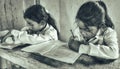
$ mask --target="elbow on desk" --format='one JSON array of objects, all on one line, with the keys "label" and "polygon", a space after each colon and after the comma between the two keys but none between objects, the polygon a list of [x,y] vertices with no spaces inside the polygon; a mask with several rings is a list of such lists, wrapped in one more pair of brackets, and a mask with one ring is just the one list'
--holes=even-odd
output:
[{"label": "elbow on desk", "polygon": [[112,50],[111,53],[113,54],[110,54],[112,60],[113,59],[118,59],[119,57],[119,50]]}]

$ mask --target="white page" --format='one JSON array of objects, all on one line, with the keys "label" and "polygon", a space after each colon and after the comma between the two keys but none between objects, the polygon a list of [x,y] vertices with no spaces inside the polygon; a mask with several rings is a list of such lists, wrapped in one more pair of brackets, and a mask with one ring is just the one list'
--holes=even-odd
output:
[{"label": "white page", "polygon": [[28,52],[37,53],[50,58],[60,61],[68,63],[72,63],[73,64],[77,59],[77,58],[81,55],[73,51],[68,48],[67,44],[59,41],[47,41],[49,42],[39,43],[41,44],[32,45],[22,49],[24,51]]},{"label": "white page", "polygon": [[61,45],[63,46],[60,46],[56,48],[55,48],[48,52],[44,54],[44,56],[55,59],[56,60],[64,62],[73,64],[78,58],[80,55],[80,54],[73,51],[69,49],[66,45]]},{"label": "white page", "polygon": [[42,55],[47,52],[51,50],[53,48],[57,46],[61,46],[61,44],[66,44],[59,41],[46,41],[48,42],[44,42],[42,43],[36,44],[23,48],[22,50],[27,52],[31,52],[40,53]]}]

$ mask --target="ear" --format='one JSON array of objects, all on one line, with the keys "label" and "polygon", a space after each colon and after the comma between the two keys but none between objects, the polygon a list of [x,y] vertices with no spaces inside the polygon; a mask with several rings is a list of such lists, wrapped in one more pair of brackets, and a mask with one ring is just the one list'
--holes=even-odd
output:
[{"label": "ear", "polygon": [[106,27],[105,23],[103,23],[99,25],[99,28],[106,28]]},{"label": "ear", "polygon": [[43,19],[46,21],[48,19],[48,15],[46,14],[45,14]]},{"label": "ear", "polygon": [[41,25],[46,25],[48,23],[44,20],[43,20],[38,24]]},{"label": "ear", "polygon": [[100,5],[98,1],[96,1],[96,3],[101,10],[102,14],[102,22],[105,23],[105,12],[104,8]]},{"label": "ear", "polygon": [[46,11],[44,7],[43,6],[42,10],[44,17],[43,19],[46,20],[48,19],[48,16]]}]

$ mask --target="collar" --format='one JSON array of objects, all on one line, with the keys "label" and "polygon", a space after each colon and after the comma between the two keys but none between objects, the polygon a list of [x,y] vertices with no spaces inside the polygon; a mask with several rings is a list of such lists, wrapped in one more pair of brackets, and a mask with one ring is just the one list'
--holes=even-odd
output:
[{"label": "collar", "polygon": [[47,31],[50,27],[51,26],[47,23],[44,29],[39,32],[40,33],[44,34],[46,30]]},{"label": "collar", "polygon": [[35,34],[39,35],[41,32],[41,34],[45,34],[45,31],[49,29],[50,27],[51,26],[47,23],[45,27],[41,30],[37,31],[32,31],[30,30],[26,31],[30,34]]},{"label": "collar", "polygon": [[98,37],[99,35],[100,37],[101,31],[102,33],[101,29],[98,29],[98,31],[95,36],[97,39]]},{"label": "collar", "polygon": [[104,33],[107,29],[108,28],[101,29],[103,28],[99,29],[98,30],[98,31],[95,37],[91,38],[88,42],[94,41],[96,39],[102,38],[100,36],[104,35]]},{"label": "collar", "polygon": [[95,37],[92,38],[87,41],[90,42],[96,39],[98,39],[102,32],[101,29],[98,29],[98,31],[95,36]]},{"label": "collar", "polygon": [[50,25],[47,23],[46,27],[41,31],[45,31],[49,29]]}]

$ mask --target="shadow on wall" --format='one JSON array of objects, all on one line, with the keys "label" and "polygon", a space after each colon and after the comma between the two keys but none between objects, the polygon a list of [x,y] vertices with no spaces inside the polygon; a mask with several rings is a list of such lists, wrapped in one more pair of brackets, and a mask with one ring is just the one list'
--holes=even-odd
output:
[{"label": "shadow on wall", "polygon": [[60,40],[66,41],[68,38],[69,40],[70,34],[69,30],[71,25],[70,22],[69,17],[67,13],[68,9],[67,11],[67,5],[66,7],[67,3],[66,5],[66,0],[61,0],[60,3],[60,37],[61,39]]},{"label": "shadow on wall", "polygon": [[120,35],[119,37],[120,33],[120,12],[119,14],[120,8],[120,0],[114,0],[116,1],[111,0],[107,1],[109,0],[104,0],[104,2],[105,2],[108,9],[108,13],[111,18],[111,19],[113,22],[115,26],[115,31],[116,29],[118,37],[119,49],[120,47]]},{"label": "shadow on wall", "polygon": [[32,5],[33,5],[35,0],[28,0],[30,1],[26,0],[0,0],[0,9],[1,7],[0,14],[0,30],[10,29],[14,29],[12,28],[20,30],[24,25],[25,27],[25,21],[23,17],[23,13],[25,10],[27,8]]},{"label": "shadow on wall", "polygon": [[79,8],[84,2],[89,1],[87,0],[61,0],[59,1],[60,3],[60,34],[61,40],[66,41],[68,41],[70,36],[71,36],[70,28],[71,29],[72,29],[74,21],[75,21],[75,17],[77,12]]}]

